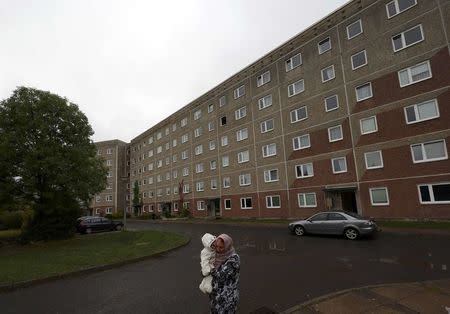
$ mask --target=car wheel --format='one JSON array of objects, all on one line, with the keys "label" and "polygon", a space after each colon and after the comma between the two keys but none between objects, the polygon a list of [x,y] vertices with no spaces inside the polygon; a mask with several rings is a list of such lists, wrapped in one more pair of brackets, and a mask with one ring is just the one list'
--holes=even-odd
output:
[{"label": "car wheel", "polygon": [[358,238],[359,234],[359,232],[354,228],[347,228],[344,232],[345,237],[350,240],[354,240]]},{"label": "car wheel", "polygon": [[120,231],[122,228],[122,226],[121,225],[117,225],[115,228],[116,231]]},{"label": "car wheel", "polygon": [[304,227],[300,226],[296,226],[294,229],[294,231],[295,235],[299,236],[303,236],[305,234],[305,230]]},{"label": "car wheel", "polygon": [[91,228],[87,228],[85,232],[87,233],[85,234],[91,234],[92,233],[92,229]]}]

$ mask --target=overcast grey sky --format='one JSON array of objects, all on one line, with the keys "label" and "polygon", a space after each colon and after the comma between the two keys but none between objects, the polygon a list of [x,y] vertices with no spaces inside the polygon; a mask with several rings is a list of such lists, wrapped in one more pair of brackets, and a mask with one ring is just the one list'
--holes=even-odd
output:
[{"label": "overcast grey sky", "polygon": [[231,76],[344,4],[348,0],[224,0],[137,1],[97,0],[0,0],[0,99],[8,98],[17,86],[27,86],[49,91],[64,97],[77,104],[87,116],[95,132],[94,141],[119,139],[127,142]]}]

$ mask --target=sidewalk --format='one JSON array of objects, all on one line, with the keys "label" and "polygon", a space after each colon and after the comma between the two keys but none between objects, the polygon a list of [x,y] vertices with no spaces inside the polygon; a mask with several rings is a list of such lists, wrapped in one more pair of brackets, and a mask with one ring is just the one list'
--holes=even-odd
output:
[{"label": "sidewalk", "polygon": [[346,290],[319,297],[299,305],[293,307],[281,313],[282,314],[337,313],[429,313],[450,313],[450,279],[442,279],[444,280],[410,283],[393,284],[370,286]]}]

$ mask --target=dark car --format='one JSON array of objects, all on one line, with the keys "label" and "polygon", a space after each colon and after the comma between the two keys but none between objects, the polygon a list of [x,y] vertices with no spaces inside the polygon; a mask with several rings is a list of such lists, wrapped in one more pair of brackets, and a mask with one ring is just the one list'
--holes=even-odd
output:
[{"label": "dark car", "polygon": [[380,230],[379,229],[375,222],[358,215],[356,213],[340,211],[331,211],[327,212],[321,212],[314,215],[307,219],[293,222],[288,225],[291,232],[298,236],[302,236],[307,233],[315,234],[344,235],[347,239],[354,240],[363,235],[371,235]]},{"label": "dark car", "polygon": [[112,220],[102,217],[89,216],[85,216],[77,219],[77,231],[80,233],[91,233],[95,232],[108,231],[121,230],[123,227],[123,221],[116,221]]}]

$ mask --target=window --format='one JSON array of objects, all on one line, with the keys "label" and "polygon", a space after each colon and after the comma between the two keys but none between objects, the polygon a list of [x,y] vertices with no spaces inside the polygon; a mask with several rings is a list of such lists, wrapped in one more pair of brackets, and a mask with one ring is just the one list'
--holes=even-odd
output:
[{"label": "window", "polygon": [[343,139],[342,125],[339,125],[337,126],[336,126],[328,128],[328,132],[329,142],[335,142]]},{"label": "window", "polygon": [[241,141],[247,139],[248,137],[248,129],[246,128],[239,130],[236,132],[237,141]]},{"label": "window", "polygon": [[356,98],[358,102],[372,97],[373,96],[372,91],[372,87],[370,82],[369,82],[356,87],[355,89],[356,91]]},{"label": "window", "polygon": [[106,164],[107,166],[111,166],[112,164],[112,160],[107,160]]},{"label": "window", "polygon": [[108,214],[112,214],[112,209],[113,208],[109,207],[106,209],[106,213]]},{"label": "window", "polygon": [[299,150],[307,148],[311,147],[310,146],[310,136],[309,134],[305,134],[305,135],[298,136],[293,138],[293,150]]},{"label": "window", "polygon": [[383,168],[383,161],[382,154],[381,150],[378,151],[368,152],[364,154],[365,159],[366,169],[374,169]]},{"label": "window", "polygon": [[377,132],[377,121],[376,116],[371,116],[371,117],[360,119],[360,124],[361,134],[367,134]]},{"label": "window", "polygon": [[224,177],[223,180],[223,187],[225,188],[229,188],[231,185],[231,181],[230,177]]},{"label": "window", "polygon": [[112,176],[112,171],[108,171],[107,174],[107,178],[111,178],[113,175]]},{"label": "window", "polygon": [[300,93],[304,91],[304,79],[302,79],[289,85],[288,86],[288,97],[291,97]]},{"label": "window", "polygon": [[261,110],[268,107],[272,106],[272,94],[265,96],[262,98],[258,99],[258,106],[259,110]]},{"label": "window", "polygon": [[250,197],[246,197],[248,198],[242,198],[240,199],[241,205],[241,209],[252,209],[252,198]]},{"label": "window", "polygon": [[101,155],[102,153],[103,152],[99,149],[98,151],[97,149],[97,155]]},{"label": "window", "polygon": [[[111,184],[107,184],[106,189],[112,190],[110,189],[112,189],[112,185]],[[145,181],[145,180],[144,179],[144,181]]]},{"label": "window", "polygon": [[271,81],[270,71],[268,71],[257,77],[257,87],[259,87]]},{"label": "window", "polygon": [[147,156],[149,157],[153,157],[154,153],[154,151],[153,150],[149,150]]},{"label": "window", "polygon": [[217,161],[215,160],[211,160],[210,163],[210,170],[215,170],[217,167]]},{"label": "window", "polygon": [[166,165],[169,165],[170,163],[170,157],[166,157],[165,162]]},{"label": "window", "polygon": [[311,163],[307,163],[305,164],[296,165],[295,167],[296,173],[296,177],[299,178],[305,178],[314,176],[313,168],[313,164]]},{"label": "window", "polygon": [[266,207],[269,208],[280,208],[281,206],[280,196],[278,195],[274,195],[276,196],[266,196]]},{"label": "window", "polygon": [[106,197],[106,201],[113,201],[113,196],[111,195],[107,195]]},{"label": "window", "polygon": [[106,154],[110,154],[108,155],[112,154],[112,150],[113,149],[109,148],[106,150]]},{"label": "window", "polygon": [[294,123],[307,119],[307,108],[308,107],[304,106],[302,107],[301,107],[291,111],[290,114],[291,123]]},{"label": "window", "polygon": [[197,210],[205,210],[205,202],[203,201],[197,201]]},{"label": "window", "polygon": [[182,143],[186,143],[188,140],[188,134],[183,134],[185,135],[182,135],[181,141]]},{"label": "window", "polygon": [[221,137],[221,146],[225,146],[228,145],[228,136],[225,135]]},{"label": "window", "polygon": [[338,95],[335,95],[328,97],[324,99],[325,107],[325,111],[328,112],[336,109],[340,107],[339,106]]},{"label": "window", "polygon": [[363,32],[361,19],[360,19],[355,22],[354,22],[347,26],[347,36],[349,40],[359,35]]},{"label": "window", "polygon": [[434,98],[433,100],[429,100],[421,103],[405,107],[405,116],[407,124],[411,124],[428,120],[436,118],[440,116],[437,102]]},{"label": "window", "polygon": [[321,72],[322,82],[326,82],[335,78],[335,74],[334,65],[331,65],[321,70]]},{"label": "window", "polygon": [[264,180],[266,183],[278,181],[279,179],[278,173],[278,169],[269,169],[264,171]]},{"label": "window", "polygon": [[155,164],[151,163],[147,165],[147,169],[150,171],[152,171],[154,169],[154,165]]},{"label": "window", "polygon": [[222,166],[225,167],[229,166],[229,156],[223,156],[222,159]]},{"label": "window", "polygon": [[219,99],[219,107],[221,107],[225,105],[226,105],[226,96],[224,95],[225,96],[221,96]]},{"label": "window", "polygon": [[270,120],[263,121],[260,125],[261,133],[265,133],[270,131],[274,129],[274,119],[268,119]]},{"label": "window", "polygon": [[398,72],[400,87],[403,87],[431,78],[432,76],[429,60],[424,62],[420,63],[411,67],[404,69]]},{"label": "window", "polygon": [[158,132],[157,135],[157,140],[160,140],[162,137],[162,132]]},{"label": "window", "polygon": [[388,191],[386,187],[380,187],[378,188],[371,188],[369,189],[371,202],[371,205],[376,206],[382,206],[389,205],[389,202]]},{"label": "window", "polygon": [[266,145],[265,145],[262,147],[263,157],[268,157],[277,155],[276,154],[276,144],[274,143]]},{"label": "window", "polygon": [[217,147],[216,146],[215,140],[211,140],[210,142],[209,140],[209,150],[213,150]]},{"label": "window", "polygon": [[187,118],[183,118],[181,121],[180,125],[182,126],[180,127],[185,127],[187,124]]},{"label": "window", "polygon": [[227,122],[226,117],[227,116],[224,116],[220,118],[220,120],[221,126],[226,125]]},{"label": "window", "polygon": [[157,177],[157,182],[161,182],[162,181],[162,177],[161,174],[158,174]]},{"label": "window", "polygon": [[173,147],[176,147],[177,145],[177,139],[173,139],[172,144]]},{"label": "window", "polygon": [[215,129],[214,124],[214,122],[209,122],[208,125],[208,131],[213,131]]},{"label": "window", "polygon": [[301,53],[299,53],[290,58],[291,59],[286,60],[285,64],[286,68],[286,72],[290,71],[299,66],[302,64],[302,57]]},{"label": "window", "polygon": [[170,180],[170,172],[167,172],[166,175],[166,181]]},{"label": "window", "polygon": [[218,186],[217,179],[211,179],[210,182],[210,188],[213,190],[217,189]]},{"label": "window", "polygon": [[196,191],[199,192],[204,191],[204,182],[202,181],[200,181],[196,183]]},{"label": "window", "polygon": [[298,203],[299,207],[303,208],[304,207],[315,207],[317,206],[316,197],[316,193],[298,193]]},{"label": "window", "polygon": [[249,174],[243,174],[239,176],[239,185],[242,186],[246,186],[251,185],[251,175]]},{"label": "window", "polygon": [[178,176],[178,171],[176,170],[174,170],[172,175],[175,180]]},{"label": "window", "polygon": [[190,192],[190,189],[189,184],[184,184],[183,187],[183,193],[185,193],[185,194]]},{"label": "window", "polygon": [[187,202],[183,202],[183,209],[188,209],[189,211],[190,207],[190,203],[188,200]]},{"label": "window", "polygon": [[186,167],[184,168],[183,169],[183,176],[188,176],[189,174],[189,169],[190,168]]},{"label": "window", "polygon": [[435,183],[433,184],[422,184],[418,186],[419,192],[420,204],[450,204],[450,183]]},{"label": "window", "polygon": [[417,4],[417,0],[396,0],[389,2],[386,6],[387,14],[388,18],[394,17],[396,15],[407,10],[408,9],[416,5]]},{"label": "window", "polygon": [[102,196],[98,195],[96,197],[96,202],[101,202],[101,197]]},{"label": "window", "polygon": [[161,153],[162,151],[162,146],[158,146],[157,149],[157,154]]},{"label": "window", "polygon": [[196,164],[196,173],[202,173],[204,170],[203,163],[200,163]]},{"label": "window", "polygon": [[186,150],[184,151],[182,151],[181,156],[181,157],[183,160],[188,159],[188,151]]},{"label": "window", "polygon": [[244,151],[240,152],[238,154],[238,163],[242,163],[250,161],[249,160],[249,150]]},{"label": "window", "polygon": [[231,199],[225,199],[224,202],[224,206],[226,210],[230,210],[231,208]]},{"label": "window", "polygon": [[346,157],[338,157],[340,158],[335,158],[331,160],[332,164],[332,169],[334,174],[342,173],[347,172],[347,170]]},{"label": "window", "polygon": [[330,50],[331,48],[331,40],[329,37],[319,42],[318,45],[319,54],[323,54],[325,52]]},{"label": "window", "polygon": [[198,120],[201,116],[201,109],[200,109],[194,112],[194,120]]},{"label": "window", "polygon": [[210,113],[214,111],[214,104],[209,104],[208,107],[208,113]]},{"label": "window", "polygon": [[355,70],[366,65],[367,65],[367,57],[366,50],[363,50],[351,56],[352,70]]},{"label": "window", "polygon": [[422,24],[419,24],[399,34],[392,36],[392,43],[394,52],[396,52],[411,46],[420,42],[424,40]]},{"label": "window", "polygon": [[235,111],[235,120],[238,120],[246,116],[246,108],[245,106],[241,108],[240,108]]},{"label": "window", "polygon": [[411,150],[413,161],[414,163],[429,162],[434,161],[443,160],[448,158],[447,153],[446,144],[445,140],[437,140],[439,141],[434,141],[422,143],[411,145]]},{"label": "window", "polygon": [[153,142],[153,136],[152,136],[148,138],[148,144],[152,144]]},{"label": "window", "polygon": [[234,90],[234,99],[237,99],[243,96],[244,94],[245,96],[245,85],[243,85],[239,87]]},{"label": "window", "polygon": [[194,136],[197,137],[201,136],[202,134],[202,127],[199,127],[195,129],[194,132]]},{"label": "window", "polygon": [[199,145],[195,147],[195,155],[199,155],[203,153],[203,146],[201,145]]},{"label": "window", "polygon": [[168,141],[165,146],[167,151],[168,150],[170,149],[170,144]]},{"label": "window", "polygon": [[173,124],[172,125],[172,132],[175,132],[177,128],[177,124],[175,123]]}]

